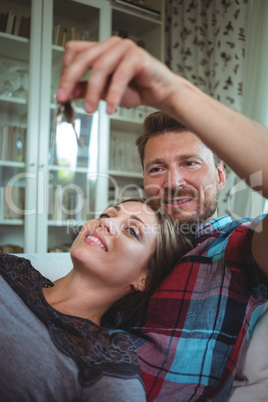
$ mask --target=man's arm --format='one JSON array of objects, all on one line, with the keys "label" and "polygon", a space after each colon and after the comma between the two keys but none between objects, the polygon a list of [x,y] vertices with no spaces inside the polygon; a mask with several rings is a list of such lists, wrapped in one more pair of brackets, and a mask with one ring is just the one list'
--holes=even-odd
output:
[{"label": "man's arm", "polygon": [[[163,64],[129,40],[113,37],[101,42],[69,42],[65,49],[63,65],[57,98],[58,102],[64,102],[71,98],[85,97],[85,110],[90,113],[96,111],[100,99],[104,99],[107,103],[107,113],[112,114],[118,106],[129,107],[135,107],[141,104],[152,106],[160,110],[183,123],[188,129],[198,135],[206,145],[220,157],[242,178],[250,185],[249,176],[261,170],[263,181],[261,190],[264,196],[268,199],[268,129],[218,102],[201,91],[188,81],[172,72]],[[254,234],[252,249],[253,255],[261,270],[268,276],[268,242],[268,223],[267,218],[263,222],[262,230]],[[91,73],[87,83],[79,82],[89,68]]]}]

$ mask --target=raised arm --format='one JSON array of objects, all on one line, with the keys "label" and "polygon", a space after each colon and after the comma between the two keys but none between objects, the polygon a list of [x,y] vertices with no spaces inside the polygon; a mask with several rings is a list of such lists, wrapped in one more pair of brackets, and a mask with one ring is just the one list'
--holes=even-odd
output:
[{"label": "raised arm", "polygon": [[[118,106],[129,107],[135,107],[141,104],[151,106],[161,110],[181,122],[201,138],[203,142],[215,152],[242,178],[250,185],[249,176],[261,170],[263,180],[262,191],[264,196],[268,199],[268,129],[227,107],[205,94],[185,79],[173,73],[163,64],[129,40],[113,37],[101,42],[69,42],[66,47],[62,71],[57,98],[58,102],[64,102],[71,98],[85,98],[85,110],[90,113],[94,112],[98,106],[99,99],[104,99],[107,103],[107,113],[112,114]],[[268,275],[268,249],[265,245],[268,239],[267,218],[262,232],[255,236],[253,243],[253,254],[261,269]],[[87,70],[91,70],[88,82],[79,82]]]}]

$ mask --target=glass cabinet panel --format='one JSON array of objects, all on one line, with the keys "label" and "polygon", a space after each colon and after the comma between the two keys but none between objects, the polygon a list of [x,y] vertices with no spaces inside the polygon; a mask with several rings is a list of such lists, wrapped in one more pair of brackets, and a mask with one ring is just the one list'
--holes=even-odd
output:
[{"label": "glass cabinet panel", "polygon": [[31,1],[27,0],[2,1],[0,5],[0,18],[1,22],[0,29],[0,250],[4,252],[22,252],[24,248],[25,189],[26,165],[26,151],[28,107],[29,70],[30,48]]},{"label": "glass cabinet panel", "polygon": [[53,19],[51,38],[51,70],[50,101],[50,127],[47,178],[47,231],[48,235],[47,246],[47,251],[65,251],[69,249],[78,226],[94,216],[95,206],[95,194],[98,147],[98,113],[87,115],[82,108],[82,101],[77,101],[75,105],[75,114],[74,126],[66,121],[64,116],[57,125],[57,116],[56,92],[61,70],[64,44],[69,40],[99,40],[99,29],[100,9],[78,1],[53,0]]}]

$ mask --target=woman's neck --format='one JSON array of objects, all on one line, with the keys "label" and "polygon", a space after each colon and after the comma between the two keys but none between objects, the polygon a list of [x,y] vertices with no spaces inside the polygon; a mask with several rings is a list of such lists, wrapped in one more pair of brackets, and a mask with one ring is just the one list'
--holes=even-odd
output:
[{"label": "woman's neck", "polygon": [[54,286],[50,288],[43,288],[43,293],[46,300],[54,309],[64,314],[88,319],[94,322],[95,324],[100,325],[101,319],[104,314],[111,306],[113,302],[113,296],[98,284],[92,282],[88,283],[86,279],[77,275],[72,271],[64,277],[54,282]]}]

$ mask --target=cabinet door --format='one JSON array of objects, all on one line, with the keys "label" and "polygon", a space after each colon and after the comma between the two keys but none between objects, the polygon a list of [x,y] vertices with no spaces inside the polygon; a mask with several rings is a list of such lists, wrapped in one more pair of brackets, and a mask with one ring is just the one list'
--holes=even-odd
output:
[{"label": "cabinet door", "polygon": [[99,112],[88,116],[83,109],[83,104],[80,100],[75,103],[75,112],[74,125],[69,124],[65,118],[57,119],[58,106],[55,97],[61,69],[64,46],[68,40],[92,40],[97,41],[108,36],[107,28],[101,30],[101,22],[107,14],[107,1],[95,1],[85,0],[81,1],[51,0],[45,0],[43,11],[42,67],[41,88],[42,96],[40,100],[42,113],[40,118],[39,169],[40,180],[38,190],[38,203],[39,207],[37,231],[38,244],[37,252],[56,251],[68,251],[78,226],[95,215],[96,187],[98,164],[98,154]]},{"label": "cabinet door", "polygon": [[[154,110],[148,107],[141,106],[135,109],[118,108],[117,113],[109,119],[108,130],[109,135],[105,142],[109,145],[106,184],[108,190],[103,205],[121,201],[124,199],[135,196],[143,196],[143,178],[142,169],[136,145],[136,140],[140,133],[142,124],[145,117]],[[112,0],[111,5],[112,29],[111,33],[125,38],[129,38],[144,48],[155,57],[161,60],[164,58],[164,0],[156,0],[153,2],[141,2],[130,2],[126,0]]]},{"label": "cabinet door", "polygon": [[8,1],[2,0],[0,6],[0,152],[0,246],[4,252],[33,252],[35,248],[35,242],[36,212],[35,208],[36,192],[37,136],[38,118],[38,110],[35,99],[39,97],[38,84],[40,67],[41,11],[41,0],[18,0]]}]

